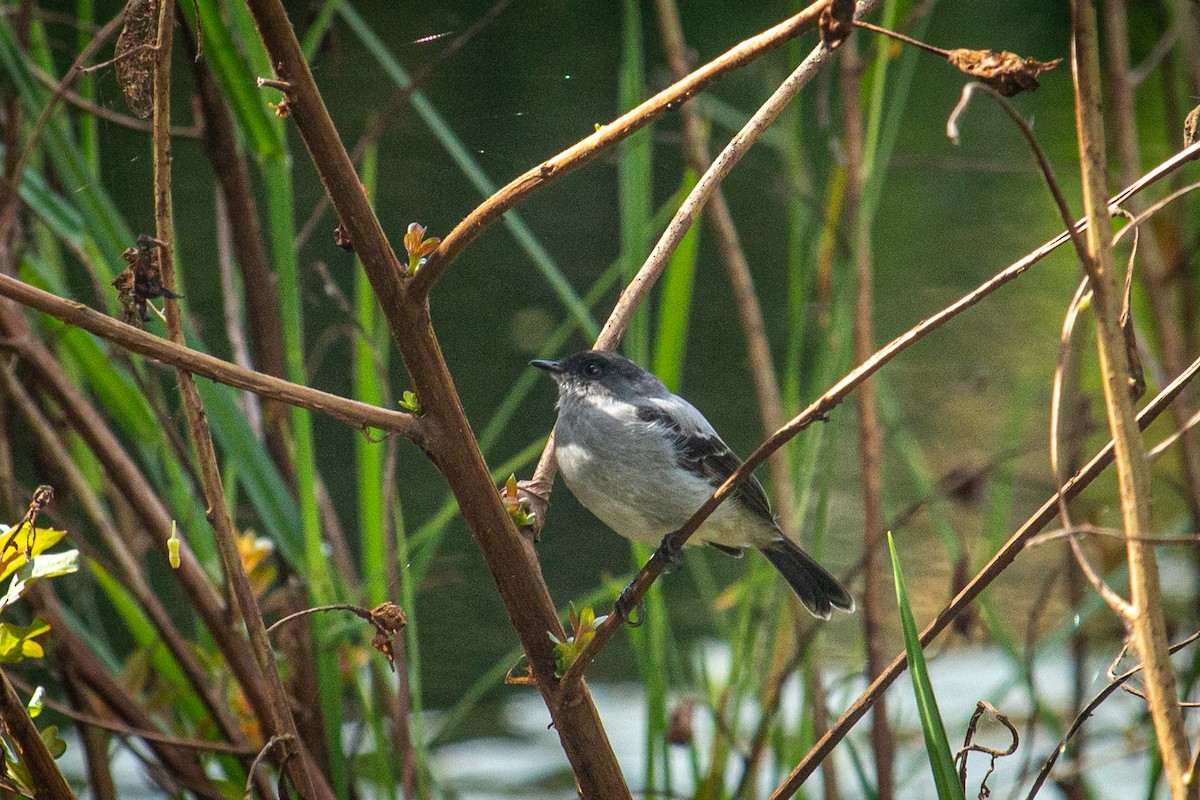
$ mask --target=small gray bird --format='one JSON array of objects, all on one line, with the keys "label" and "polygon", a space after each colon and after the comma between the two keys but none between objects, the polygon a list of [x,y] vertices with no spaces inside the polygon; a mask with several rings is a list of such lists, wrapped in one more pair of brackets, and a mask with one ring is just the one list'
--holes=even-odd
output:
[{"label": "small gray bird", "polygon": [[[658,378],[619,354],[605,351],[584,351],[558,361],[534,360],[531,365],[548,371],[559,386],[558,417],[554,430],[558,463],[565,482],[581,503],[614,531],[634,541],[657,547],[664,537],[680,528],[741,463],[708,421],[692,404],[670,392]],[[852,613],[855,603],[841,583],[780,531],[761,485],[752,475],[738,485],[732,493],[687,541],[705,543],[738,558],[745,548],[757,548],[782,575],[814,617],[829,619],[834,608]]]}]

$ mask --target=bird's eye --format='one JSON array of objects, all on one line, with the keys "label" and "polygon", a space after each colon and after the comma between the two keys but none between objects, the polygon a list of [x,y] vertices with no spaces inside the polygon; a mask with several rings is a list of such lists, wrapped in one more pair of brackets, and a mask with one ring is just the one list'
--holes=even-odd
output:
[{"label": "bird's eye", "polygon": [[601,364],[596,361],[591,361],[586,364],[583,369],[585,376],[592,378],[597,378],[602,374],[603,370]]}]

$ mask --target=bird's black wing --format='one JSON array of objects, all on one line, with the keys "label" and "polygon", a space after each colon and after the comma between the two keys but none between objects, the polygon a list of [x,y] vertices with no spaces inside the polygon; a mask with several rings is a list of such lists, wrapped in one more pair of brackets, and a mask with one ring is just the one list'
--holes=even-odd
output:
[{"label": "bird's black wing", "polygon": [[[641,406],[638,410],[638,419],[661,426],[674,436],[677,449],[677,463],[683,468],[706,479],[715,489],[724,483],[742,463],[699,412],[679,398],[674,398],[684,405],[689,413],[686,418],[670,414],[658,406]],[[744,507],[774,524],[774,519],[764,489],[754,476],[750,475],[733,489],[733,499]]]}]

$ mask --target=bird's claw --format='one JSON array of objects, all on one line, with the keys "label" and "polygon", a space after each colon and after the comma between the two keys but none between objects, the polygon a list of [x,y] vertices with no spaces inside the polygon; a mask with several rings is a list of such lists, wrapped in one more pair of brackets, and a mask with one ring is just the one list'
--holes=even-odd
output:
[{"label": "bird's claw", "polygon": [[633,584],[629,584],[619,595],[614,605],[614,611],[623,623],[633,628],[639,627],[645,622],[645,610],[643,600],[632,601]]},{"label": "bird's claw", "polygon": [[668,534],[664,537],[655,555],[665,562],[664,573],[669,572],[675,568],[680,567],[684,564],[680,546],[675,541],[677,531]]}]

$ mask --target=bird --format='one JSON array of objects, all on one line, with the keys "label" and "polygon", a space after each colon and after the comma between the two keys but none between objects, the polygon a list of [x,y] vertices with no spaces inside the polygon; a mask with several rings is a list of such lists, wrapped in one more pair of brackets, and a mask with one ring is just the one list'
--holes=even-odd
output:
[{"label": "bird", "polygon": [[[620,353],[590,349],[558,360],[532,360],[530,365],[547,371],[558,385],[557,418],[553,431],[559,470],[568,487],[584,507],[615,532],[635,542],[655,546],[680,528],[742,463],[700,411],[684,399],[670,392],[660,379]],[[758,549],[778,571],[813,616],[829,620],[834,609],[853,613],[856,604],[845,586],[781,531],[761,484],[751,474],[734,488],[732,493],[693,534],[686,544],[704,543],[737,558],[747,549]]]}]

